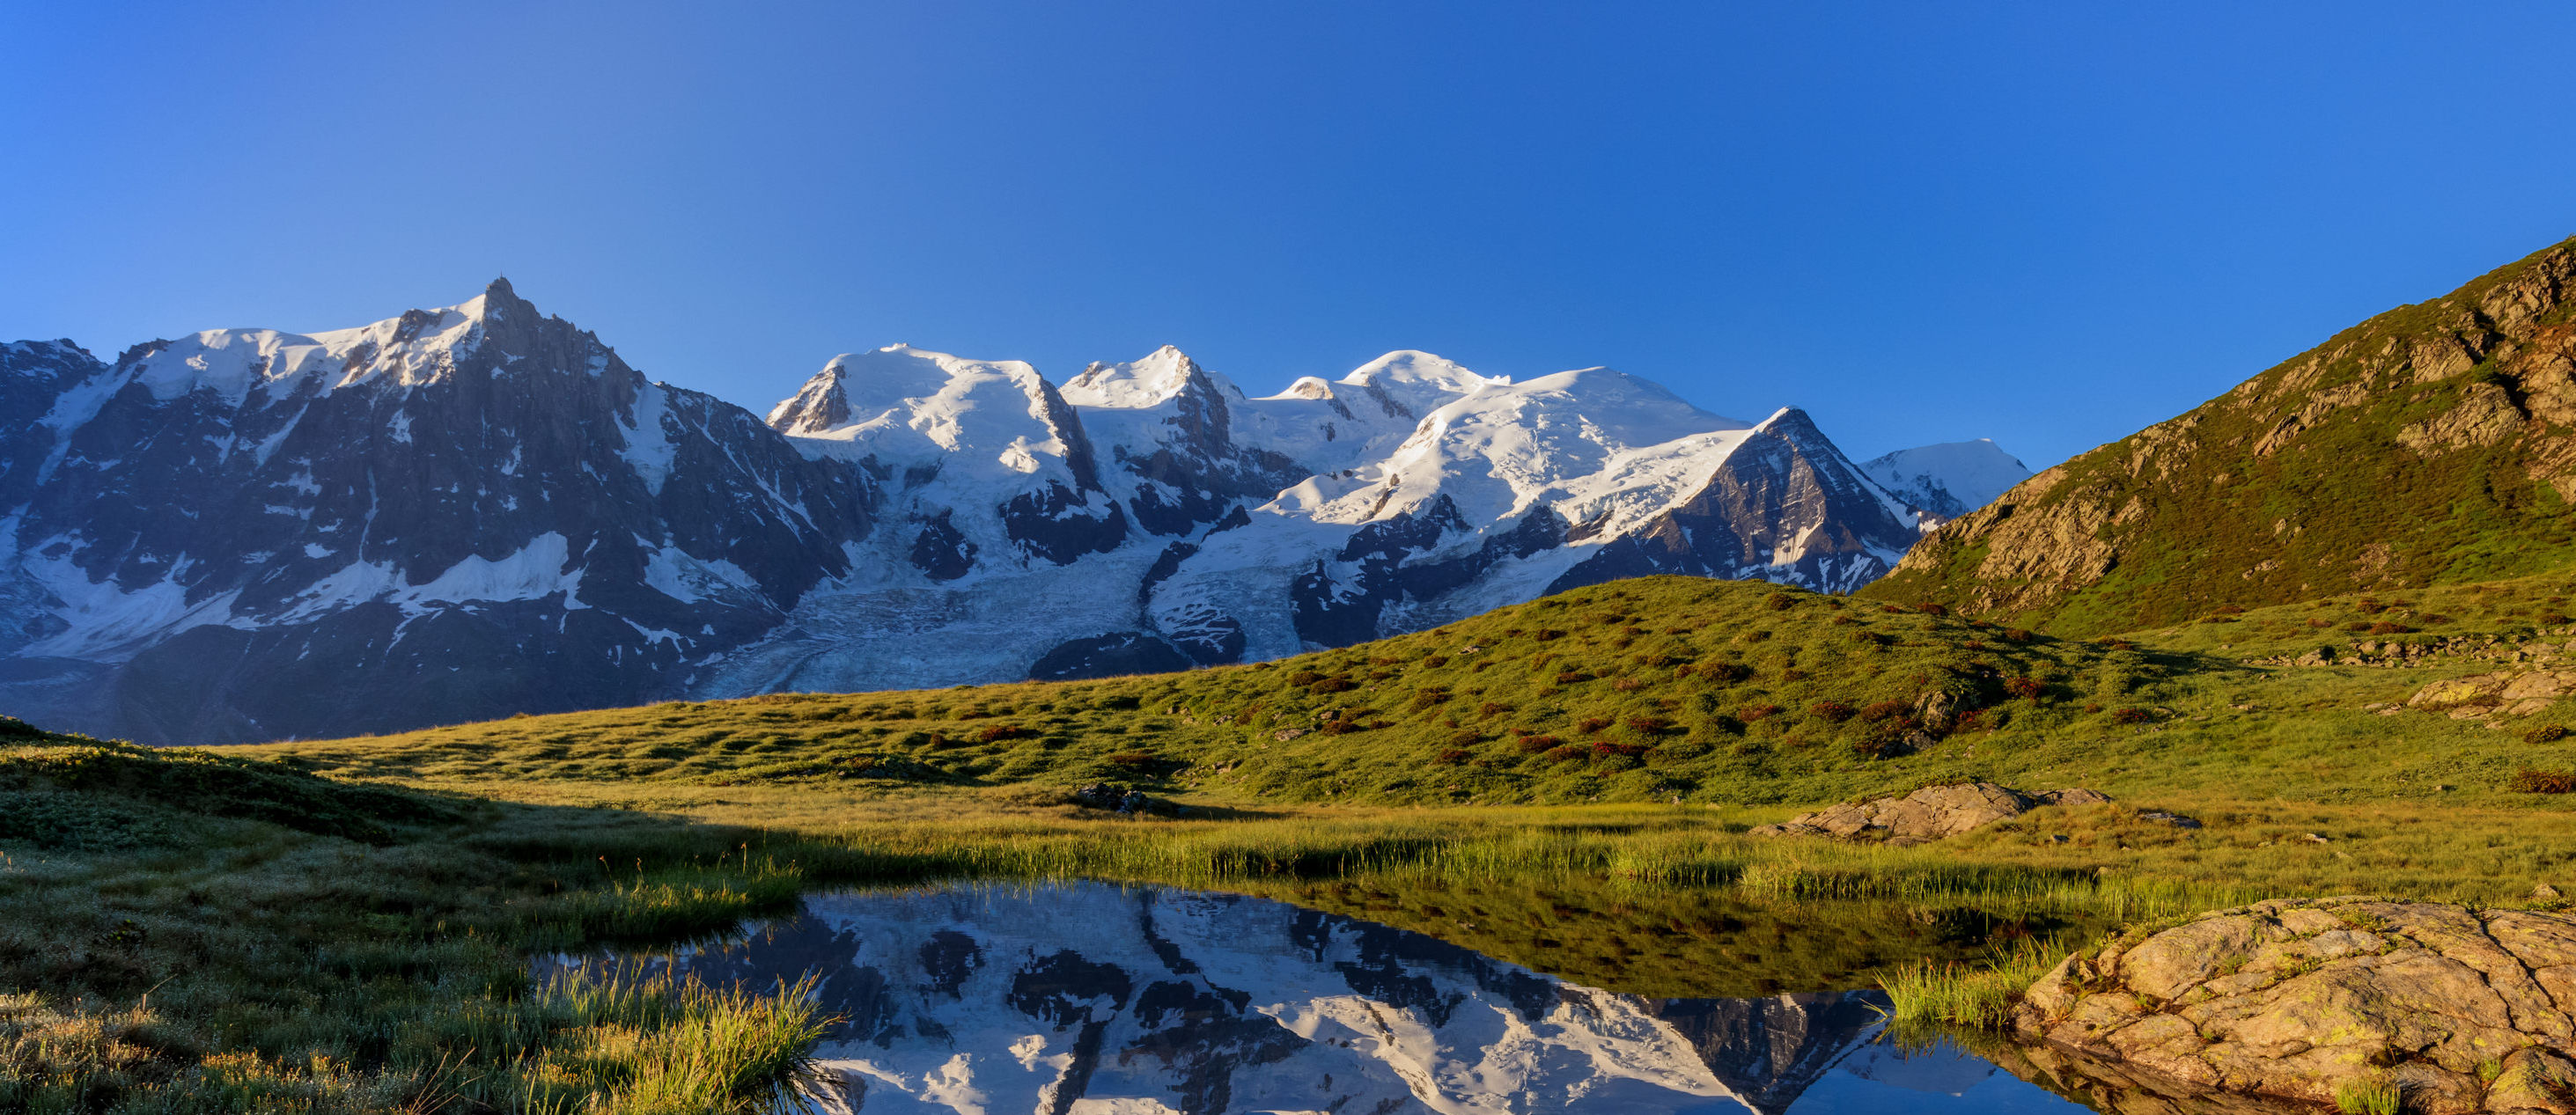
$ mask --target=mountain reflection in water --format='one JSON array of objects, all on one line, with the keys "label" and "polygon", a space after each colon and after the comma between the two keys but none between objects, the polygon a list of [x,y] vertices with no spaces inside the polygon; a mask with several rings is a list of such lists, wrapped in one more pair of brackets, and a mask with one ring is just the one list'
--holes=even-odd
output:
[{"label": "mountain reflection in water", "polygon": [[1836,991],[1737,999],[1640,997],[1575,985],[1417,933],[1249,896],[1086,883],[809,896],[798,915],[762,925],[742,942],[692,951],[673,962],[708,983],[768,986],[815,972],[825,1009],[843,1018],[817,1052],[840,1090],[825,1106],[849,1111],[1135,1115],[1176,1112],[1543,1112],[2072,1112],[2084,1110],[1947,1043],[1909,1049],[1881,1040],[1876,992]]}]

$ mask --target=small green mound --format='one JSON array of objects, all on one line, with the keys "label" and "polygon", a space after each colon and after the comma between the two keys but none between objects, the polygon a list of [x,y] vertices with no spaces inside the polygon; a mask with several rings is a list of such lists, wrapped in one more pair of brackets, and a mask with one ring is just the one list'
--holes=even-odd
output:
[{"label": "small green mound", "polygon": [[461,816],[453,806],[416,792],[342,782],[302,770],[286,761],[229,756],[195,749],[163,749],[47,733],[10,718],[0,721],[0,839],[30,842],[40,847],[112,850],[166,843],[172,838],[168,814],[246,819],[271,823],[305,832],[382,845],[394,840],[394,824],[451,822]]}]

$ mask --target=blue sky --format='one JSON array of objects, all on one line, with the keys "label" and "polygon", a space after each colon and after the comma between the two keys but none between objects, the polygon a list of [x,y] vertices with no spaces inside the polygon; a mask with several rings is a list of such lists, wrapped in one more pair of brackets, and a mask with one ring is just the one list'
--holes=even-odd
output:
[{"label": "blue sky", "polygon": [[647,374],[763,409],[835,353],[901,341],[980,357],[1029,359],[1061,382],[1091,359],[1130,359],[1168,341],[1259,391],[1412,347],[1516,377],[1605,363],[1666,383],[1706,408],[1748,419],[1796,403],[1853,453],[1990,435],[2037,467],[2182,411],[2368,314],[2428,296],[2576,232],[2576,128],[2565,80],[2576,5],[1070,3],[594,4],[524,0],[417,4],[14,4],[1,9],[0,338],[71,336],[106,357],[136,341],[217,326],[339,328],[469,297],[498,272],[541,307],[592,328]]}]

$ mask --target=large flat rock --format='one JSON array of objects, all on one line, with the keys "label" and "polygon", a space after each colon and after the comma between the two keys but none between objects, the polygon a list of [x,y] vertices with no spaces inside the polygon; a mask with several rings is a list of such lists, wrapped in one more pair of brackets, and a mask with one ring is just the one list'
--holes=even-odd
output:
[{"label": "large flat rock", "polygon": [[2014,1018],[2019,1035],[2092,1058],[2147,1070],[2178,1091],[2247,1094],[2325,1103],[2364,1080],[2399,1088],[2409,1112],[2543,1112],[2576,1115],[2576,1020],[2576,918],[2550,912],[2473,909],[2455,905],[2344,897],[2272,901],[2216,912],[2156,932],[2128,934],[2097,949],[2072,955],[2027,992]]}]

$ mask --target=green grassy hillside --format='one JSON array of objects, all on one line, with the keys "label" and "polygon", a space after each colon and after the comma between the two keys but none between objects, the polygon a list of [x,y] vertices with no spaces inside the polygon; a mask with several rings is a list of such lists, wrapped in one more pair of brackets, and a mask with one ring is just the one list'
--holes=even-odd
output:
[{"label": "green grassy hillside", "polygon": [[2065,736],[2128,730],[2155,719],[2158,687],[2184,670],[2228,672],[2224,663],[2055,639],[1941,615],[1750,583],[1652,577],[1573,591],[1421,633],[1282,661],[1158,676],[849,695],[804,694],[523,718],[372,739],[280,745],[271,750],[342,773],[435,780],[550,779],[677,781],[721,785],[879,781],[920,784],[1139,783],[1259,800],[1475,803],[1662,799],[1815,800],[1961,758],[1980,747],[2007,750]]},{"label": "green grassy hillside", "polygon": [[2343,332],[2192,411],[2044,471],[1985,508],[1946,525],[1914,548],[1896,572],[1860,593],[1876,600],[1933,602],[2068,634],[2088,635],[2175,623],[2224,605],[2255,606],[2357,592],[2385,592],[2526,575],[2563,567],[2576,552],[2576,324],[2576,242],[2570,240],[2490,273],[2439,299],[2389,311]]},{"label": "green grassy hillside", "polygon": [[[1656,801],[1802,804],[1978,776],[2035,788],[2082,783],[2117,792],[2334,795],[2501,791],[2524,766],[2576,763],[2521,736],[2562,716],[2555,706],[2504,731],[2430,714],[2378,715],[2432,679],[2495,669],[2492,658],[2440,652],[2400,671],[2359,664],[2353,642],[2513,643],[2561,624],[2569,585],[2555,579],[2229,612],[2123,638],[2076,642],[1930,612],[1746,583],[1652,577],[1577,590],[1422,633],[1272,663],[1086,682],[1006,684],[914,692],[782,695],[503,720],[385,737],[272,745],[259,749],[330,773],[478,790],[515,785],[589,785],[630,801],[678,790],[896,792],[945,787],[1018,787],[1031,802],[1084,782],[1114,782],[1203,804],[1311,803],[1466,804]],[[2337,665],[2274,665],[2327,647],[2345,648]]]}]

